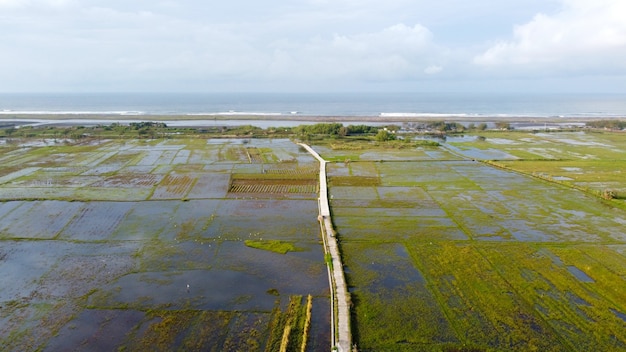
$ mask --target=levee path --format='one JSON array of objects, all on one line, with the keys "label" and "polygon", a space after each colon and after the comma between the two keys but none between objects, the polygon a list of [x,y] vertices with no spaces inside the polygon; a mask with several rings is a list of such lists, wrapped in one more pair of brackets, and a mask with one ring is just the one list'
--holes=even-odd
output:
[{"label": "levee path", "polygon": [[336,238],[333,230],[328,199],[326,172],[326,161],[308,145],[302,143],[298,143],[317,159],[320,163],[320,177],[319,216],[325,248],[325,252],[330,254],[332,262],[328,269],[333,271],[329,276],[331,287],[331,342],[333,351],[347,352],[351,351],[350,309],[348,292],[341,260]]}]

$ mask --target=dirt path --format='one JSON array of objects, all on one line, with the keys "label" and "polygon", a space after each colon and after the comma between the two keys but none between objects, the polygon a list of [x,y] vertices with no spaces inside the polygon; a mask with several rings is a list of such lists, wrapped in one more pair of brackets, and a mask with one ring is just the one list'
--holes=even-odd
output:
[{"label": "dirt path", "polygon": [[331,283],[332,291],[331,303],[333,314],[331,318],[332,343],[334,348],[338,351],[347,352],[351,351],[350,308],[350,301],[339,250],[332,226],[328,198],[326,174],[326,161],[308,145],[300,143],[298,144],[304,148],[320,162],[320,190],[319,205],[320,219],[322,226],[326,252],[331,254],[332,262],[332,281]]}]

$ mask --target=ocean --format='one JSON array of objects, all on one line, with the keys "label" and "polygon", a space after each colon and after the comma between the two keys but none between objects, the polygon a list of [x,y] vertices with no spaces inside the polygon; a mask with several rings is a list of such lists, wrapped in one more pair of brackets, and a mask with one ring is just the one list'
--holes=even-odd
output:
[{"label": "ocean", "polygon": [[312,94],[304,93],[122,93],[14,94],[0,94],[0,114],[7,115],[18,114],[30,114],[34,115],[57,114],[164,115],[241,114],[323,116],[417,116],[460,117],[466,116],[505,117],[622,117],[626,116],[626,94],[549,94],[423,93],[325,93]]}]

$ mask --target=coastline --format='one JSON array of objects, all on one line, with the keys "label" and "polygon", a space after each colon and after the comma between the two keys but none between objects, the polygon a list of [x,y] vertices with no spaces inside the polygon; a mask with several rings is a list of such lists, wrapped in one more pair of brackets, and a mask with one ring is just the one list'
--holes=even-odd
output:
[{"label": "coastline", "polygon": [[262,120],[269,121],[318,122],[340,122],[349,123],[354,122],[397,123],[433,121],[466,122],[494,122],[498,121],[515,122],[581,123],[590,121],[608,119],[622,119],[626,116],[580,116],[576,117],[552,116],[546,117],[515,115],[480,115],[444,114],[382,113],[378,115],[301,115],[250,113],[222,114],[224,113],[208,114],[127,114],[93,113],[24,113],[15,112],[0,114],[0,121],[48,121],[52,120],[65,121],[92,121],[117,122],[152,121],[191,121],[258,121]]}]

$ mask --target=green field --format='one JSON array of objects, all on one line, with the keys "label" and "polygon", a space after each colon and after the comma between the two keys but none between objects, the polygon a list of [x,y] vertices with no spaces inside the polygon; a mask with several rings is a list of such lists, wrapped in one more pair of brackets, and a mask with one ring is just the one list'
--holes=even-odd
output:
[{"label": "green field", "polygon": [[[572,184],[591,188],[585,178],[622,190],[626,178],[619,177],[626,159],[625,140],[612,134],[561,133],[536,135],[531,133],[493,132],[483,140],[467,138],[444,145],[445,149],[419,150],[405,159],[394,151],[377,149],[354,155],[351,162],[337,162],[328,166],[333,218],[342,247],[342,253],[354,304],[353,326],[359,351],[471,350],[482,351],[557,351],[626,350],[626,238],[626,213],[621,199],[604,200],[595,192],[583,192],[562,181],[532,175],[575,166],[586,178],[579,177]],[[477,159],[490,160],[486,155],[511,155],[507,160],[497,160],[504,168],[482,163]],[[322,156],[331,158],[343,152],[321,145]],[[546,155],[529,158],[530,153],[546,152],[548,145],[555,160],[547,160]]]},{"label": "green field", "polygon": [[[626,177],[623,172],[626,168],[626,135],[622,132],[557,132],[553,133],[495,132],[482,132],[479,139],[449,143],[454,147],[458,148],[462,154],[471,155],[475,152],[486,152],[496,150],[506,153],[509,157],[501,158],[497,161],[498,165],[546,179],[574,186],[580,189],[598,192],[611,191],[616,198],[626,199]],[[477,159],[494,159],[487,157],[483,157],[479,154]]]}]

